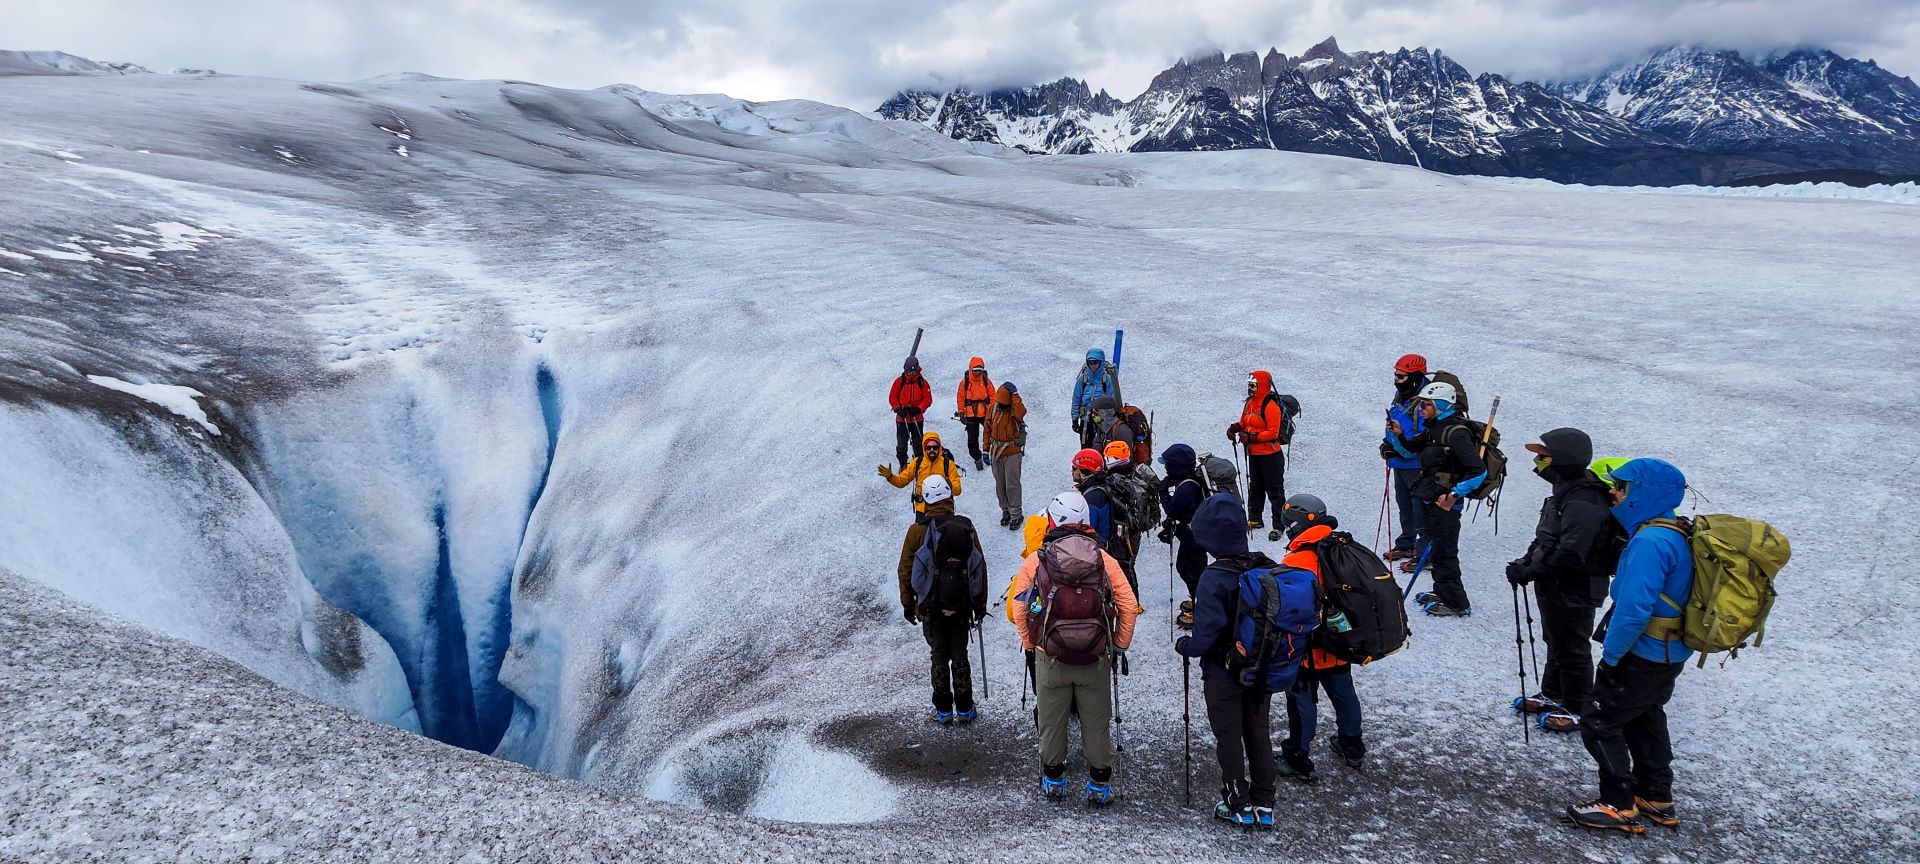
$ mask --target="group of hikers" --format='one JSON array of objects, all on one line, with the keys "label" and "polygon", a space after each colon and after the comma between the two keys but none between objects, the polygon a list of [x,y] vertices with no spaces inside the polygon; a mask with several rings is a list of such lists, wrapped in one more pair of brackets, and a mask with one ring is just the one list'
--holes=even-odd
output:
[{"label": "group of hikers", "polygon": [[[1433,589],[1412,598],[1429,617],[1454,620],[1472,615],[1458,557],[1462,518],[1469,505],[1496,507],[1505,478],[1495,400],[1485,422],[1470,419],[1460,379],[1409,353],[1397,360],[1379,448],[1385,467],[1381,527],[1385,529],[1388,490],[1397,503],[1399,529],[1382,557],[1350,534],[1316,495],[1286,493],[1287,455],[1302,407],[1262,369],[1249,373],[1243,410],[1226,429],[1234,460],[1176,442],[1158,454],[1164,478],[1153,471],[1149,416],[1119,399],[1118,371],[1096,347],[1074,381],[1070,419],[1083,447],[1071,459],[1072,487],[1053,496],[1041,512],[1025,517],[1019,477],[1027,411],[1013,383],[993,387],[981,357],[973,357],[957,389],[955,417],[965,425],[974,469],[992,468],[1002,527],[1025,532],[1021,564],[1001,599],[1025,653],[1038,735],[1044,798],[1065,798],[1068,722],[1078,716],[1088,777],[1080,794],[1092,805],[1112,802],[1114,703],[1141,608],[1136,564],[1143,537],[1169,544],[1169,570],[1186,588],[1170,628],[1187,677],[1196,659],[1222,781],[1216,819],[1249,828],[1272,828],[1278,776],[1313,782],[1318,694],[1324,690],[1335,714],[1329,752],[1353,769],[1365,765],[1362,713],[1352,670],[1400,650],[1408,633],[1404,601],[1422,572],[1432,572]],[[1763,523],[1726,516],[1677,517],[1688,484],[1678,468],[1658,458],[1594,458],[1592,441],[1582,430],[1560,427],[1525,445],[1535,473],[1549,485],[1531,545],[1505,568],[1513,593],[1521,696],[1511,706],[1544,731],[1580,734],[1598,769],[1599,797],[1565,808],[1565,822],[1640,835],[1648,824],[1677,828],[1666,706],[1683,665],[1698,651],[1729,651],[1757,641],[1772,601],[1772,580],[1790,553],[1785,538]],[[931,391],[912,355],[892,387],[900,468],[878,468],[895,487],[912,486],[915,517],[902,545],[897,574],[904,618],[921,626],[931,650],[934,722],[965,725],[976,718],[968,640],[990,609],[986,558],[971,521],[954,511],[962,474],[956,458],[924,424]],[[1537,601],[1547,658],[1529,689],[1519,627],[1523,605],[1530,636]],[[1286,693],[1287,733],[1275,748],[1269,718],[1275,693]],[[1251,546],[1271,506],[1270,542],[1285,541],[1280,561]],[[1394,563],[1411,576],[1404,592],[1392,574]],[[1613,606],[1596,630],[1596,613],[1610,596]]]}]

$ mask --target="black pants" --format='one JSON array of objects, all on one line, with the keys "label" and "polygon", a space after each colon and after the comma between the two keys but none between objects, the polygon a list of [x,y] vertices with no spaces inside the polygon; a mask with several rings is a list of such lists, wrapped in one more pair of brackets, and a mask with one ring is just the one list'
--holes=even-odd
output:
[{"label": "black pants", "polygon": [[951,614],[933,612],[922,621],[923,632],[931,649],[931,678],[934,709],[941,711],[968,711],[973,709],[971,670],[968,651],[971,628],[970,616],[963,612]]},{"label": "black pants", "polygon": [[909,448],[914,458],[922,455],[923,447],[922,440],[924,436],[924,418],[908,422],[896,422],[896,463],[903,467],[909,462]]},{"label": "black pants", "polygon": [[1270,497],[1273,517],[1269,524],[1276,528],[1281,527],[1281,512],[1286,501],[1285,484],[1285,456],[1283,451],[1270,454],[1248,456],[1249,475],[1248,482],[1248,514],[1250,521],[1261,518],[1264,502]]},{"label": "black pants", "polygon": [[1135,570],[1135,560],[1137,556],[1136,541],[1133,537],[1131,529],[1116,523],[1111,527],[1109,539],[1104,548],[1121,568],[1131,588],[1138,597],[1138,582]]},{"label": "black pants", "polygon": [[971,458],[977,462],[981,460],[982,454],[980,443],[981,433],[984,423],[984,418],[963,417],[962,422],[966,432],[968,450]]},{"label": "black pants", "polygon": [[1470,609],[1470,602],[1464,586],[1459,558],[1459,543],[1462,515],[1460,510],[1444,510],[1430,502],[1424,505],[1424,527],[1428,539],[1427,566],[1431,572],[1434,591],[1443,603],[1457,610],[1464,611]]},{"label": "black pants", "polygon": [[1664,705],[1669,701],[1684,663],[1659,663],[1628,654],[1616,667],[1602,668],[1596,677],[1591,704],[1581,723],[1582,740],[1598,766],[1601,801],[1617,808],[1632,807],[1636,795],[1654,802],[1672,801],[1672,748]]},{"label": "black pants", "polygon": [[1181,580],[1185,584],[1190,600],[1195,595],[1199,578],[1207,567],[1208,559],[1206,553],[1198,547],[1197,542],[1189,540],[1179,540],[1175,562],[1175,567]]},{"label": "black pants", "polygon": [[1541,694],[1559,703],[1574,715],[1584,715],[1593,684],[1593,665],[1591,649],[1596,610],[1589,607],[1568,605],[1566,594],[1547,579],[1534,584],[1542,628],[1542,636],[1547,648],[1546,669],[1542,672]]},{"label": "black pants", "polygon": [[1217,742],[1217,756],[1222,778],[1222,798],[1235,810],[1249,806],[1270,807],[1274,806],[1277,771],[1270,734],[1271,693],[1243,687],[1234,682],[1203,675],[1203,694],[1209,723]]}]

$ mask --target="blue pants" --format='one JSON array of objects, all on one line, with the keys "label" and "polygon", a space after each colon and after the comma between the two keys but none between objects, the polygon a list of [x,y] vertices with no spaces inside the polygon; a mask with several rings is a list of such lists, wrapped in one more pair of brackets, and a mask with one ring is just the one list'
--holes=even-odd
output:
[{"label": "blue pants", "polygon": [[1392,468],[1392,480],[1400,528],[1393,544],[1394,549],[1416,550],[1417,537],[1423,532],[1423,505],[1412,497],[1412,489],[1420,474],[1420,468]]},{"label": "blue pants", "polygon": [[1361,736],[1362,716],[1360,704],[1353,682],[1350,664],[1327,670],[1313,670],[1302,667],[1295,684],[1287,693],[1288,737],[1282,744],[1283,752],[1304,753],[1316,733],[1318,690],[1324,689],[1334,709],[1337,734],[1349,744],[1359,745]]}]

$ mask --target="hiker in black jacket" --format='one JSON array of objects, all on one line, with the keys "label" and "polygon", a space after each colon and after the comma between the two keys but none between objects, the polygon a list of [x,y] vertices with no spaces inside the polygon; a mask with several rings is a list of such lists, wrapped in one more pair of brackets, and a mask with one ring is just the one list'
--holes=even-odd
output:
[{"label": "hiker in black jacket", "polygon": [[1535,455],[1534,472],[1551,484],[1552,492],[1543,502],[1534,540],[1525,555],[1507,564],[1506,577],[1514,586],[1534,585],[1548,655],[1538,694],[1515,701],[1515,709],[1538,715],[1540,728],[1558,732],[1577,732],[1593,685],[1593,666],[1589,640],[1594,628],[1595,611],[1607,597],[1608,583],[1625,538],[1611,514],[1606,484],[1588,470],[1593,447],[1587,434],[1576,428],[1558,428],[1540,435],[1540,442],[1525,445]]},{"label": "hiker in black jacket", "polygon": [[1415,597],[1429,616],[1441,617],[1465,617],[1471,614],[1471,604],[1464,587],[1458,553],[1462,514],[1467,496],[1487,480],[1487,468],[1466,418],[1456,410],[1457,393],[1449,383],[1433,382],[1419,394],[1419,409],[1429,425],[1420,460],[1421,472],[1412,493],[1424,506],[1424,524],[1427,536],[1426,563],[1432,572],[1434,590]]}]

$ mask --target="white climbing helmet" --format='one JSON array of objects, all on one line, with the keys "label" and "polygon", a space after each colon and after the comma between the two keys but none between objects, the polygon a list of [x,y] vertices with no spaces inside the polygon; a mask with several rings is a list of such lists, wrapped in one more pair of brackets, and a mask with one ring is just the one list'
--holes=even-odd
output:
[{"label": "white climbing helmet", "polygon": [[1452,405],[1457,399],[1457,392],[1453,386],[1445,382],[1434,382],[1427,385],[1418,393],[1418,398],[1438,402],[1442,402]]},{"label": "white climbing helmet", "polygon": [[1053,497],[1046,508],[1046,514],[1052,525],[1087,524],[1089,509],[1085,498],[1079,491],[1069,490]]},{"label": "white climbing helmet", "polygon": [[948,480],[944,476],[936,475],[923,481],[921,495],[925,504],[933,504],[952,499],[952,489]]}]

